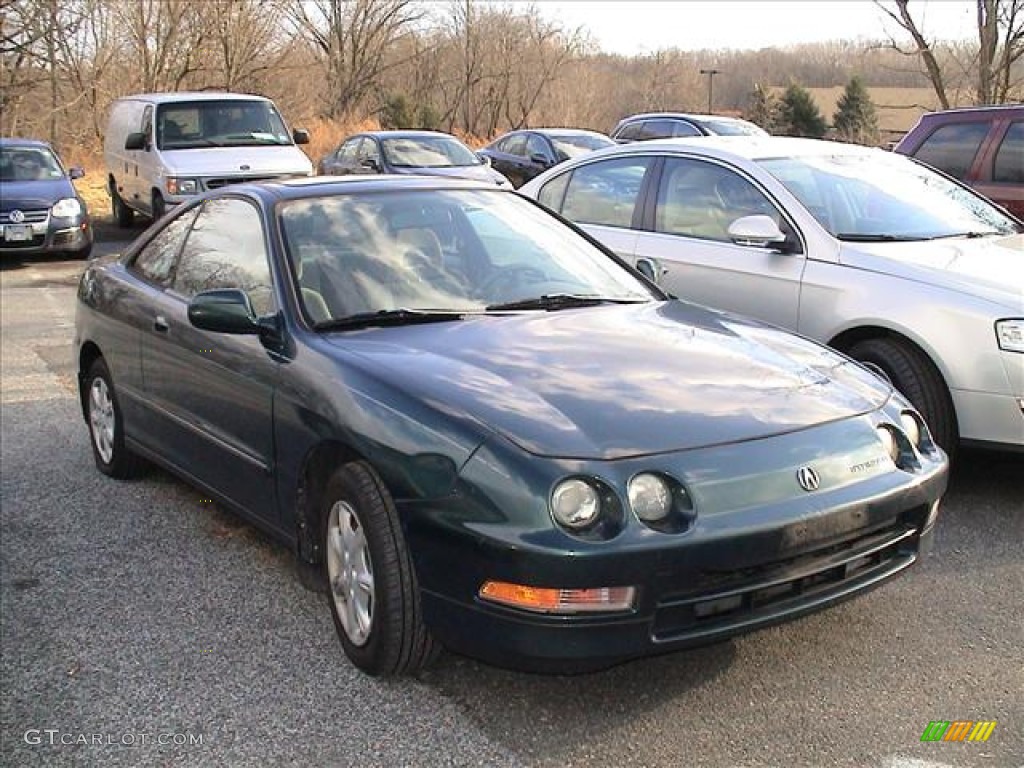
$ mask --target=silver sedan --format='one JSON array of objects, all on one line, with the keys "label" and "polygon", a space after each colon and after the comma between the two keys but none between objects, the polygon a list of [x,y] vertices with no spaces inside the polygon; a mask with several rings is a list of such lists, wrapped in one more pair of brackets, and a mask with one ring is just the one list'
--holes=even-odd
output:
[{"label": "silver sedan", "polygon": [[941,445],[952,452],[960,442],[1024,450],[1024,224],[970,189],[907,158],[879,150],[831,142],[773,137],[700,138],[645,142],[603,150],[562,165],[536,178],[520,190],[576,223],[680,298],[755,317],[822,341],[871,366],[901,389],[924,415]]}]

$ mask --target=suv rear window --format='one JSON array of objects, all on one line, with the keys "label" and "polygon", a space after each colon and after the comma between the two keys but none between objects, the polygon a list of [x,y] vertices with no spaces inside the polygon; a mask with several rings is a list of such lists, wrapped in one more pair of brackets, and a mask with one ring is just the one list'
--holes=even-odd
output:
[{"label": "suv rear window", "polygon": [[990,122],[976,122],[952,123],[940,127],[929,136],[918,149],[914,156],[918,159],[960,180],[965,178],[973,162],[979,148],[990,128]]},{"label": "suv rear window", "polygon": [[993,182],[1020,184],[1024,184],[1024,122],[1015,122],[1010,125],[998,150],[994,161]]}]

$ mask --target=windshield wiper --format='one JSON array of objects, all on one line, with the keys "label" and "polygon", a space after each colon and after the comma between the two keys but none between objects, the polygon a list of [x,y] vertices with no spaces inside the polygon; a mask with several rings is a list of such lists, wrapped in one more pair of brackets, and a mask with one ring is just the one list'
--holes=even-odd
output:
[{"label": "windshield wiper", "polygon": [[622,298],[606,297],[595,295],[585,295],[557,293],[559,294],[547,294],[537,297],[490,305],[485,308],[489,311],[502,310],[539,309],[551,311],[567,308],[594,306],[602,304],[624,304],[645,303],[650,299],[636,298]]},{"label": "windshield wiper", "polygon": [[399,308],[395,309],[364,312],[320,322],[314,324],[314,329],[319,331],[326,330],[338,330],[393,325],[391,326],[458,320],[462,319],[467,315],[467,311]]},{"label": "windshield wiper", "polygon": [[860,242],[913,242],[931,239],[927,237],[884,234],[839,233],[834,236],[841,241]]},{"label": "windshield wiper", "polygon": [[973,231],[959,232],[941,235],[938,235],[928,238],[932,240],[957,238],[974,239],[1001,234],[999,232],[990,230],[991,231]]}]

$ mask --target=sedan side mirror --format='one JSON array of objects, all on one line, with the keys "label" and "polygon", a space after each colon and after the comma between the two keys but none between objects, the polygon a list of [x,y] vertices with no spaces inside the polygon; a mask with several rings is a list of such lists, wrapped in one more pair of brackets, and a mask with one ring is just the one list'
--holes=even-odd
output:
[{"label": "sedan side mirror", "polygon": [[190,323],[199,329],[228,334],[259,334],[260,326],[247,293],[237,289],[219,289],[198,293],[188,304],[187,312]]},{"label": "sedan side mirror", "polygon": [[371,157],[366,157],[360,161],[360,166],[374,171],[379,173],[380,169],[380,166],[378,162],[375,158]]},{"label": "sedan side mirror", "polygon": [[296,145],[307,144],[310,142],[310,136],[308,131],[304,129],[295,129],[293,132],[293,140]]},{"label": "sedan side mirror", "polygon": [[82,178],[86,175],[85,170],[81,167],[72,167],[68,169],[68,175],[71,180],[74,180]]},{"label": "sedan side mirror", "polygon": [[484,154],[477,152],[477,156],[479,160],[482,164],[487,166],[491,166],[491,158]]},{"label": "sedan side mirror", "polygon": [[659,284],[661,276],[666,272],[655,259],[648,257],[641,257],[636,260],[635,266],[638,271],[654,284]]},{"label": "sedan side mirror", "polygon": [[530,155],[530,160],[546,168],[550,167],[555,163],[548,157],[541,153],[534,153]]},{"label": "sedan side mirror", "polygon": [[728,234],[732,242],[738,245],[763,248],[783,246],[786,242],[786,237],[774,219],[766,215],[759,214],[737,218],[728,228]]}]

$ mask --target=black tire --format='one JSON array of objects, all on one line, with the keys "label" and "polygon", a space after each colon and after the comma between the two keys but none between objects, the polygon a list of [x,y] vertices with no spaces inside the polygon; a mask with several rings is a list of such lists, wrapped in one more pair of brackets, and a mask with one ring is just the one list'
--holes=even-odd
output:
[{"label": "black tire", "polygon": [[98,358],[91,365],[84,384],[83,393],[86,420],[89,430],[91,447],[96,465],[100,472],[114,478],[127,479],[137,475],[142,466],[142,460],[126,448],[124,437],[124,426],[122,414],[110,374],[103,358]]},{"label": "black tire", "polygon": [[[339,638],[346,654],[355,666],[373,676],[394,676],[414,673],[431,663],[440,651],[423,623],[419,591],[412,563],[392,499],[380,479],[370,466],[362,462],[354,462],[339,468],[329,479],[323,499],[321,534],[324,547],[323,571],[328,585],[328,602]],[[356,597],[354,584],[363,584],[353,573],[361,569],[364,581],[368,571],[370,587]],[[356,605],[365,601],[368,610],[363,622],[358,621]],[[349,544],[345,544],[343,530],[348,532]],[[356,555],[345,558],[345,550]]]},{"label": "black tire", "polygon": [[153,221],[159,220],[166,213],[166,203],[159,191],[154,190],[152,194],[151,205],[151,212]]},{"label": "black tire", "polygon": [[116,223],[121,228],[128,228],[132,226],[134,218],[134,211],[129,207],[125,203],[117,191],[116,187],[111,181],[111,193],[112,213]]},{"label": "black tire", "polygon": [[847,353],[856,360],[879,367],[899,391],[906,396],[924,418],[935,441],[952,457],[956,451],[959,438],[956,416],[951,397],[939,371],[923,352],[907,342],[890,338],[874,338],[855,343]]}]

